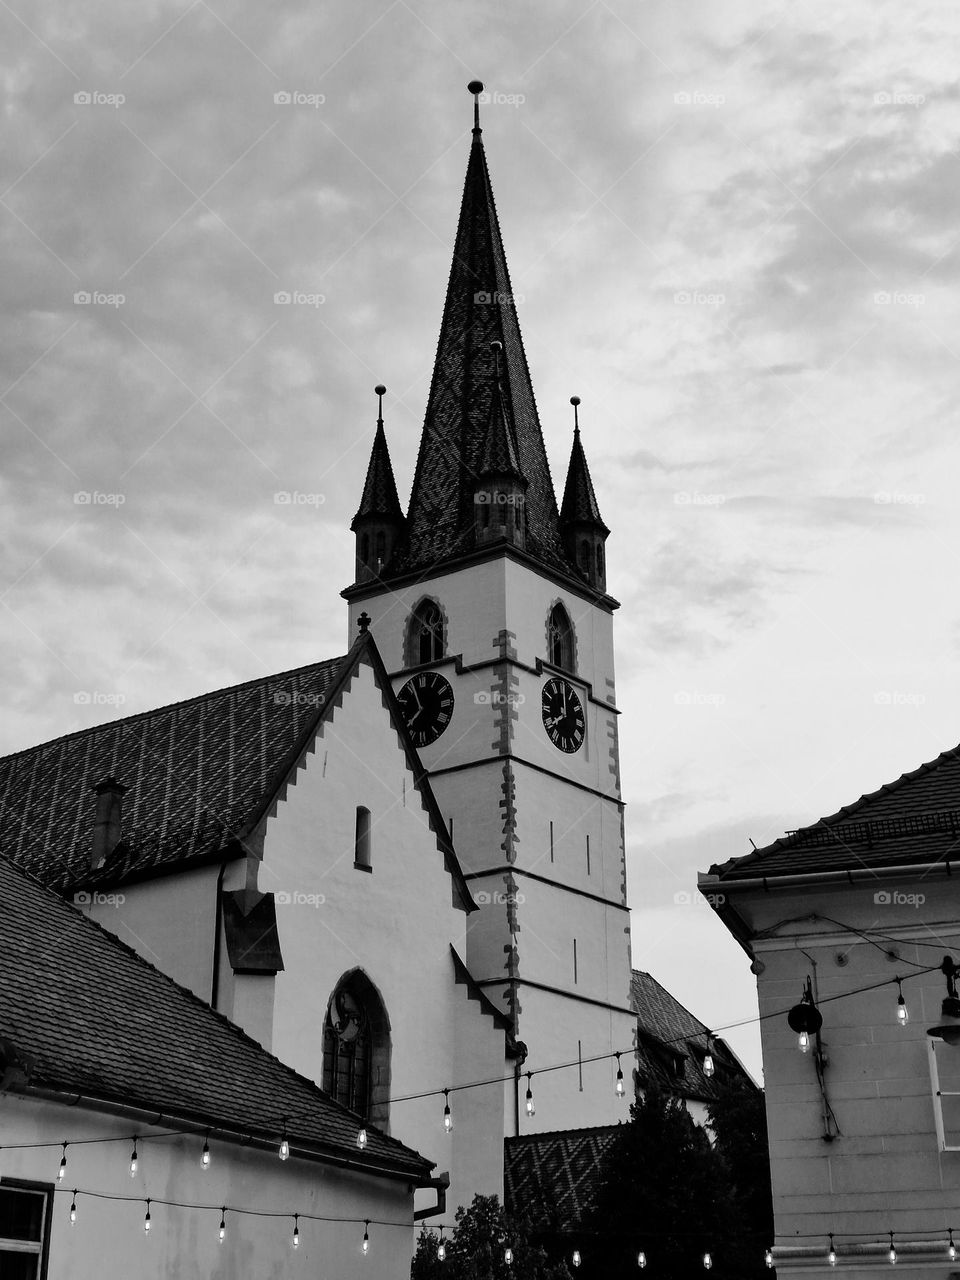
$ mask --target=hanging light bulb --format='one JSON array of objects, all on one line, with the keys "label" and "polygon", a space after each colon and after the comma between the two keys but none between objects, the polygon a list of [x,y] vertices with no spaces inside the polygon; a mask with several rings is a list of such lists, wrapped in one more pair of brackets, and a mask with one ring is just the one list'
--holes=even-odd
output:
[{"label": "hanging light bulb", "polygon": [[74,1189],[69,1214],[69,1219],[71,1224],[75,1224],[77,1216],[76,1196],[78,1190]]},{"label": "hanging light bulb", "polygon": [[639,1251],[637,1258],[637,1264],[640,1269],[647,1267],[647,1261],[646,1256],[644,1251]]},{"label": "hanging light bulb", "polygon": [[708,1270],[712,1268],[713,1263],[711,1255],[708,1251],[703,1256],[703,1265],[704,1269]]},{"label": "hanging light bulb", "polygon": [[292,1245],[293,1249],[299,1249],[300,1237],[298,1221],[300,1215],[296,1214],[294,1216],[294,1226],[292,1238]]},{"label": "hanging light bulb", "polygon": [[221,1212],[221,1217],[219,1225],[218,1242],[222,1244],[224,1242],[226,1234],[225,1213],[225,1207],[222,1207]]},{"label": "hanging light bulb", "polygon": [[902,990],[902,979],[896,979],[898,987],[897,1014],[897,1019],[900,1026],[906,1026],[909,1019],[909,1015]]},{"label": "hanging light bulb", "polygon": [[358,1147],[362,1152],[366,1148],[368,1141],[368,1136],[365,1128],[361,1128],[358,1133],[356,1141]]},{"label": "hanging light bulb", "polygon": [[891,1265],[897,1264],[898,1259],[897,1252],[894,1241],[894,1234],[891,1230],[890,1234],[890,1247],[888,1255],[889,1261]]},{"label": "hanging light bulb", "polygon": [[807,1053],[809,1049],[809,1033],[805,1030],[799,1033],[798,1042],[799,1048],[802,1053]]},{"label": "hanging light bulb", "polygon": [[574,1249],[571,1260],[574,1267],[579,1267],[581,1264],[581,1256],[579,1250]]},{"label": "hanging light bulb", "polygon": [[622,1098],[625,1093],[623,1073],[621,1063],[621,1055],[619,1052],[615,1054],[617,1062],[616,1083],[616,1093],[618,1098]]},{"label": "hanging light bulb", "polygon": [[442,1234],[443,1228],[440,1228],[440,1234],[437,1249],[437,1257],[438,1261],[443,1262],[446,1256],[446,1249]]},{"label": "hanging light bulb", "polygon": [[137,1139],[135,1135],[133,1139],[133,1146],[130,1159],[130,1176],[135,1177],[138,1170],[138,1158]]},{"label": "hanging light bulb", "polygon": [[281,1141],[279,1147],[278,1153],[280,1161],[286,1161],[290,1155],[290,1146],[286,1134],[285,1120],[284,1119]]},{"label": "hanging light bulb", "polygon": [[531,1086],[532,1080],[532,1073],[528,1071],[527,1075],[528,1083],[526,1093],[526,1100],[525,1107],[527,1116],[532,1117],[535,1115],[535,1106],[533,1098]]},{"label": "hanging light bulb", "polygon": [[449,1104],[449,1089],[444,1089],[443,1091],[445,1102],[443,1116],[444,1129],[448,1134],[452,1132],[453,1126],[452,1116]]},{"label": "hanging light bulb", "polygon": [[514,1257],[512,1248],[508,1245],[505,1249],[504,1256],[504,1263],[509,1266],[513,1264]]},{"label": "hanging light bulb", "polygon": [[57,1181],[62,1182],[65,1175],[67,1162],[66,1157],[66,1149],[68,1144],[65,1141],[62,1145],[62,1155],[57,1176]]},{"label": "hanging light bulb", "polygon": [[211,1160],[211,1155],[207,1135],[204,1142],[201,1155],[201,1168],[205,1171],[210,1168]]},{"label": "hanging light bulb", "polygon": [[146,1201],[146,1211],[143,1225],[145,1234],[149,1235],[151,1227],[150,1201],[149,1197]]},{"label": "hanging light bulb", "polygon": [[369,1225],[369,1220],[365,1220],[365,1229],[362,1241],[361,1249],[364,1256],[368,1254],[370,1245],[368,1229]]},{"label": "hanging light bulb", "polygon": [[949,1238],[947,1254],[948,1252],[948,1259],[952,1261],[956,1260],[957,1254],[957,1250],[953,1238],[952,1228],[948,1232]]},{"label": "hanging light bulb", "polygon": [[769,1268],[773,1268],[774,1264],[772,1251],[769,1247],[765,1252],[765,1265]]},{"label": "hanging light bulb", "polygon": [[702,1065],[702,1069],[705,1076],[709,1079],[714,1075],[715,1069],[714,1059],[712,1054],[713,1042],[712,1036],[708,1032],[707,1039],[707,1046]]},{"label": "hanging light bulb", "polygon": [[811,980],[808,976],[799,1003],[791,1008],[787,1015],[788,1026],[799,1035],[799,1049],[805,1053],[809,1050],[810,1036],[819,1032],[823,1021],[822,1016],[814,1001]]},{"label": "hanging light bulb", "polygon": [[835,1267],[837,1264],[837,1255],[834,1246],[834,1241],[833,1234],[830,1232],[829,1239],[829,1247],[827,1255],[827,1262],[831,1267]]}]

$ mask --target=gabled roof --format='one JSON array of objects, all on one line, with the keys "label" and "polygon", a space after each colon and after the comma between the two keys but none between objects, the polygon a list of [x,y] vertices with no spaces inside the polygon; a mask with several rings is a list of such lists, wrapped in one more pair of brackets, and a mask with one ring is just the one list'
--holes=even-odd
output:
[{"label": "gabled roof", "polygon": [[960,747],[955,747],[847,806],[809,826],[788,833],[767,846],[710,868],[709,875],[723,881],[837,871],[881,869],[891,866],[955,861],[960,859]]},{"label": "gabled roof", "polygon": [[[360,662],[370,663],[423,802],[458,904],[468,911],[476,909],[424,769],[406,729],[372,634],[363,630],[348,655],[271,676],[79,732],[0,760],[0,854],[59,891],[147,876],[200,861],[240,856],[245,840],[280,797],[324,719],[334,712]],[[89,871],[95,800],[90,787],[109,773],[125,785],[121,842],[97,872]]]},{"label": "gabled roof", "polygon": [[505,1139],[504,1201],[507,1212],[519,1216],[529,1214],[539,1230],[552,1231],[572,1230],[587,1218],[594,1208],[601,1181],[602,1162],[621,1132],[619,1124],[583,1129],[541,1133]]},{"label": "gabled roof", "polygon": [[4,859],[0,859],[0,1056],[22,1064],[24,1078],[7,1080],[16,1091],[52,1090],[83,1098],[90,1107],[118,1105],[158,1114],[158,1123],[204,1129],[274,1143],[285,1129],[294,1155],[330,1160],[423,1182],[433,1166],[427,1160],[369,1125],[366,1151],[357,1150],[356,1137],[362,1122],[314,1084],[288,1068],[221,1015],[145,961],[129,947]]},{"label": "gabled roof", "polygon": [[560,526],[583,524],[598,526],[606,535],[610,531],[602,520],[580,436],[579,428],[575,428],[574,437],[560,512]]},{"label": "gabled roof", "polygon": [[385,518],[402,525],[404,519],[399,500],[382,419],[378,421],[360,504],[350,528],[354,531],[358,520],[366,517]]},{"label": "gabled roof", "polygon": [[689,1099],[707,1101],[720,1097],[731,1082],[733,1073],[752,1089],[755,1085],[720,1037],[714,1037],[712,1053],[716,1066],[714,1077],[706,1077],[701,1066],[707,1049],[709,1028],[691,1013],[649,973],[633,970],[631,980],[631,1005],[638,1018],[638,1067],[642,1085],[645,1078],[654,1080],[664,1092]]},{"label": "gabled roof", "polygon": [[475,549],[474,497],[495,384],[492,342],[502,343],[501,378],[506,416],[514,429],[518,468],[528,483],[525,508],[527,553],[568,575],[571,571],[560,539],[556,501],[523,344],[480,131],[474,130],[441,328],[409,508],[406,546],[387,567],[383,578],[424,569]]}]

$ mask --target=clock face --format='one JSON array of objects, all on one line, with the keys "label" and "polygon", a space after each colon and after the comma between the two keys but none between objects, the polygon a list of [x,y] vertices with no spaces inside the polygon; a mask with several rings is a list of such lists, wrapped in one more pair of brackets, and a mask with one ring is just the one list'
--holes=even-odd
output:
[{"label": "clock face", "polygon": [[406,725],[415,746],[422,747],[436,741],[448,726],[452,717],[454,705],[454,696],[452,686],[441,673],[427,671],[415,675],[402,686],[397,695],[398,702]]},{"label": "clock face", "polygon": [[543,723],[549,738],[560,751],[571,753],[577,751],[583,743],[585,734],[585,720],[582,704],[574,688],[567,681],[554,676],[543,685],[541,702]]}]

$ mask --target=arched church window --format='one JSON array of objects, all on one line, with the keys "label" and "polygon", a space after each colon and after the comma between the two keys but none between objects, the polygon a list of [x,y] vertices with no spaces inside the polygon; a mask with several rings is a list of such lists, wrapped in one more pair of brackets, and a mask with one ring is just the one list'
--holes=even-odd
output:
[{"label": "arched church window", "polygon": [[424,664],[440,660],[444,653],[444,625],[443,616],[439,607],[434,601],[424,600],[419,604],[411,617],[409,637],[410,643],[408,647],[410,660],[409,665]]},{"label": "arched church window", "polygon": [[551,609],[548,625],[548,659],[554,665],[572,671],[574,667],[574,640],[572,623],[566,610],[560,602]]},{"label": "arched church window", "polygon": [[377,990],[362,971],[356,970],[342,978],[330,1000],[324,1024],[322,1086],[334,1099],[367,1121],[385,1127],[388,1115],[390,1060],[390,1032],[385,1008]]},{"label": "arched church window", "polygon": [[369,809],[363,806],[358,806],[356,810],[355,845],[355,859],[354,864],[357,869],[372,870],[371,836],[371,817]]}]

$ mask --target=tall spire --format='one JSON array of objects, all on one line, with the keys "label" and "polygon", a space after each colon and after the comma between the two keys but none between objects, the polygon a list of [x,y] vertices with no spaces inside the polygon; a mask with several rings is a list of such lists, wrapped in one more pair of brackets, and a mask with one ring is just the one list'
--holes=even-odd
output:
[{"label": "tall spire", "polygon": [[360,505],[349,527],[357,536],[356,568],[358,582],[380,575],[392,557],[403,532],[405,522],[399,500],[383,424],[382,400],[387,388],[379,383],[374,390],[378,400],[378,414],[376,430]]},{"label": "tall spire", "polygon": [[[436,358],[407,519],[406,548],[389,572],[420,571],[472,551],[477,546],[474,498],[488,432],[493,396],[501,396],[505,421],[510,424],[519,473],[527,482],[525,517],[527,553],[568,574],[570,569],[560,534],[558,512],[499,227],[479,123],[480,81],[468,85],[475,101],[472,141]],[[493,342],[502,344],[500,380],[494,377]]]},{"label": "tall spire", "polygon": [[605,591],[605,565],[604,544],[609,532],[601,516],[580,436],[578,413],[581,397],[573,396],[570,401],[574,409],[574,436],[560,513],[560,526],[568,559],[576,565],[580,575],[586,577],[592,586]]}]

